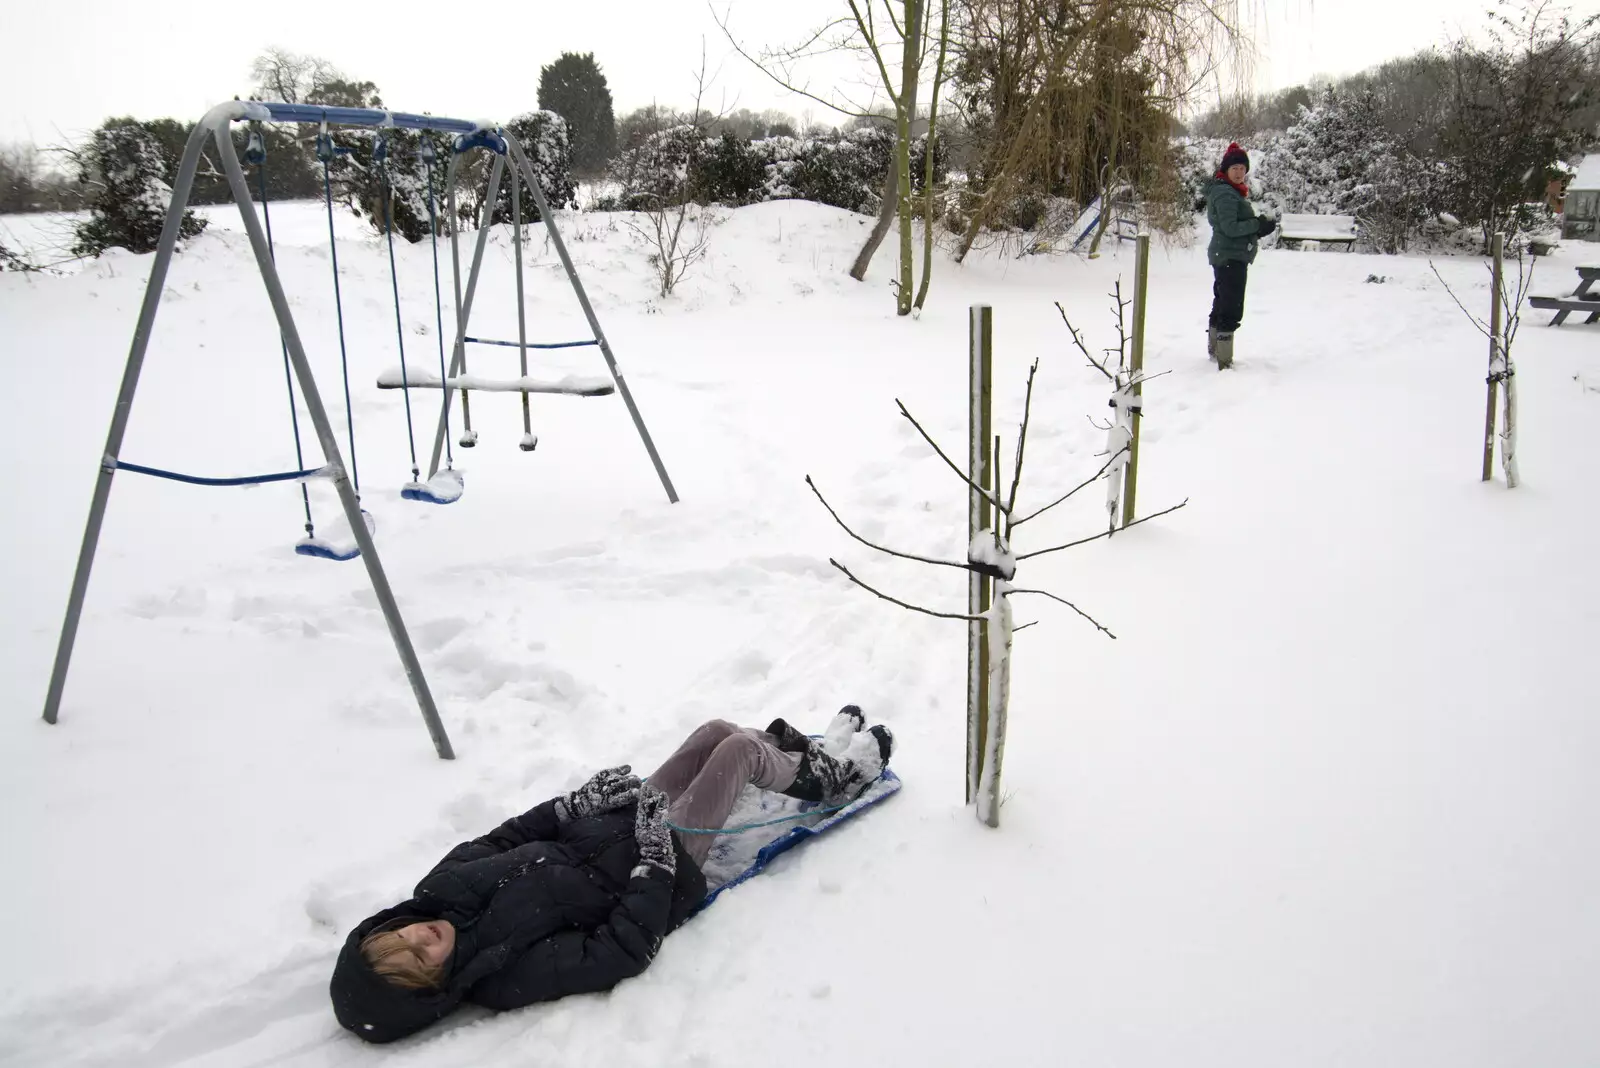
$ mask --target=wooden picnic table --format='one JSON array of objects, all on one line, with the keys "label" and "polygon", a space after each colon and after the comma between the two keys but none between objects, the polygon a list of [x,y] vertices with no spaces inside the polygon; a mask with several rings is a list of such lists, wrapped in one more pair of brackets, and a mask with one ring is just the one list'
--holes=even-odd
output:
[{"label": "wooden picnic table", "polygon": [[1558,311],[1548,325],[1559,327],[1573,311],[1589,313],[1585,325],[1600,322],[1600,293],[1590,293],[1590,289],[1600,278],[1600,264],[1589,264],[1575,267],[1581,282],[1573,293],[1563,297],[1531,296],[1528,301],[1535,308]]}]

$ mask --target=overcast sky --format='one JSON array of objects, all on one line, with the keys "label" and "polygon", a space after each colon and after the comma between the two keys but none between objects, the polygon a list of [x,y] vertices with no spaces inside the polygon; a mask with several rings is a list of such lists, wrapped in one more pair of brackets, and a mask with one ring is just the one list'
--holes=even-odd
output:
[{"label": "overcast sky", "polygon": [[[705,0],[570,0],[516,3],[350,3],[345,0],[266,0],[251,5],[203,0],[73,0],[0,0],[0,140],[51,143],[77,138],[109,116],[196,118],[214,103],[250,92],[249,61],[268,45],[323,56],[350,75],[377,83],[389,107],[466,118],[504,118],[536,107],[539,68],[565,51],[594,52],[610,84],[618,115],[656,99],[671,105],[689,102],[704,37],[709,69],[716,75],[710,102],[719,107],[781,108],[799,117],[831,118],[825,108],[785,94],[732,52]],[[1258,53],[1253,75],[1260,90],[1293,85],[1317,73],[1349,73],[1480,26],[1491,0],[1240,0],[1251,12]],[[742,41],[757,46],[797,41],[807,30],[846,10],[843,0],[714,0]],[[808,77],[814,90],[838,83],[864,84],[867,72],[840,61],[814,64]],[[1600,12],[1600,0],[1570,0],[1575,14]]]}]

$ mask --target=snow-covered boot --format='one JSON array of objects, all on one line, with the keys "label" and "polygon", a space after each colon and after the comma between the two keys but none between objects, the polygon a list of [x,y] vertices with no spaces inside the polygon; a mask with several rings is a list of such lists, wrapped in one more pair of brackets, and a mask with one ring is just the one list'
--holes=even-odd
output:
[{"label": "snow-covered boot", "polygon": [[859,707],[852,704],[844,707],[834,718],[826,730],[823,741],[824,750],[837,756],[844,750],[855,735],[866,728],[865,716]]},{"label": "snow-covered boot", "polygon": [[1231,368],[1233,361],[1233,352],[1234,334],[1231,330],[1227,332],[1218,332],[1216,338],[1215,357],[1219,370]]},{"label": "snow-covered boot", "polygon": [[1208,339],[1207,346],[1208,358],[1212,360],[1216,360],[1216,354],[1218,331],[1215,326],[1208,326]]},{"label": "snow-covered boot", "polygon": [[852,799],[880,776],[893,751],[893,737],[888,728],[880,724],[854,735],[842,754],[836,758],[815,741],[803,754],[793,782],[782,793],[800,800],[831,804],[842,804]]}]

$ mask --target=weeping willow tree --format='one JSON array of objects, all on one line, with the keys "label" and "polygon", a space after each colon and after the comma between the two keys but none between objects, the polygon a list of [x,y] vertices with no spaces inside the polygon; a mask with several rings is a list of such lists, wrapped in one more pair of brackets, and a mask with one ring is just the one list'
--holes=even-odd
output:
[{"label": "weeping willow tree", "polygon": [[1066,197],[1081,204],[1125,186],[1138,197],[1157,224],[1177,217],[1181,195],[1172,154],[1176,117],[1183,104],[1245,44],[1239,29],[1238,0],[963,0],[952,36],[954,98],[970,134],[969,185],[959,211],[961,233],[955,259],[962,260],[984,230],[995,225],[1020,197]]}]

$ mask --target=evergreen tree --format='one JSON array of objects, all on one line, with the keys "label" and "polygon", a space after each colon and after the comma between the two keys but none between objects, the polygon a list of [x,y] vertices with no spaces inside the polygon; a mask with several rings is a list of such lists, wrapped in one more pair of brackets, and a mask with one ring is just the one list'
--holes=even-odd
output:
[{"label": "evergreen tree", "polygon": [[538,95],[539,108],[543,111],[554,112],[566,120],[571,149],[572,169],[582,175],[598,174],[616,152],[617,136],[612,99],[606,79],[591,54],[564,53],[553,63],[541,68]]},{"label": "evergreen tree", "polygon": [[[171,166],[157,137],[132,118],[110,119],[98,129],[80,159],[80,181],[97,188],[89,218],[77,227],[74,254],[98,255],[109,247],[122,247],[137,254],[153,251],[158,245],[172,190],[164,179]],[[194,237],[204,229],[206,223],[186,208],[179,233],[180,238]]]}]

